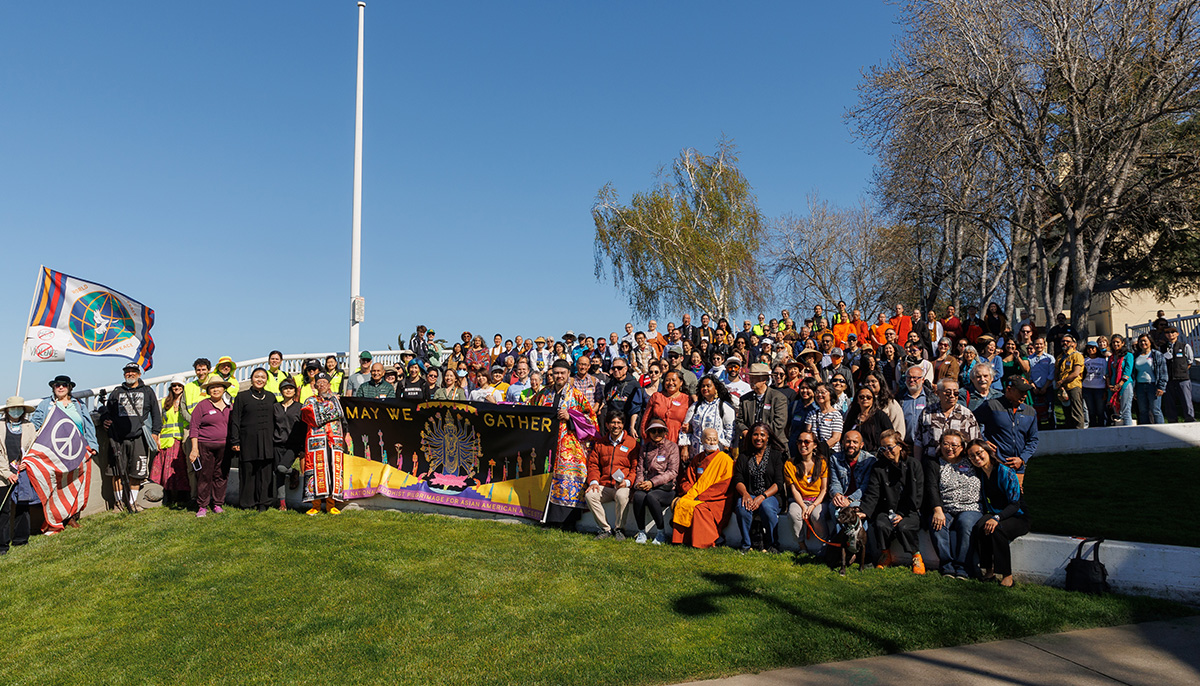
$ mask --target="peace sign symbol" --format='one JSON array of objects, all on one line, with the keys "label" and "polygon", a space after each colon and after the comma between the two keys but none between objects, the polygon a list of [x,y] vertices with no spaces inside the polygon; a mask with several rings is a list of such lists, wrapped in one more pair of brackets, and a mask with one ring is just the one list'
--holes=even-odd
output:
[{"label": "peace sign symbol", "polygon": [[[65,463],[72,463],[78,460],[82,455],[84,442],[72,440],[75,428],[74,423],[70,418],[62,418],[54,426],[51,435],[52,446],[59,458]],[[60,431],[64,426],[68,427],[65,432]]]}]

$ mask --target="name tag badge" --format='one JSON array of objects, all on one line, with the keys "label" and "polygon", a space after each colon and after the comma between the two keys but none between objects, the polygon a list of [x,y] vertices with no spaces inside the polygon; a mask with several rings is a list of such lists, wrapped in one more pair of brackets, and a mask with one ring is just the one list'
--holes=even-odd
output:
[{"label": "name tag badge", "polygon": [[764,404],[763,408],[765,412],[766,411],[769,411],[771,408],[771,404]]},{"label": "name tag badge", "polygon": [[656,458],[656,462],[665,462],[666,460],[665,456],[659,456]]},{"label": "name tag badge", "polygon": [[680,401],[673,401],[672,404],[674,406],[679,406],[681,405]]},{"label": "name tag badge", "polygon": [[214,409],[209,409],[211,410],[207,413],[210,415],[217,414],[218,412],[218,411]]},{"label": "name tag badge", "polygon": [[626,446],[620,446],[620,451],[623,452],[628,452],[628,447]]},{"label": "name tag badge", "polygon": [[703,474],[704,472],[704,468],[702,467],[697,467],[697,474]]}]

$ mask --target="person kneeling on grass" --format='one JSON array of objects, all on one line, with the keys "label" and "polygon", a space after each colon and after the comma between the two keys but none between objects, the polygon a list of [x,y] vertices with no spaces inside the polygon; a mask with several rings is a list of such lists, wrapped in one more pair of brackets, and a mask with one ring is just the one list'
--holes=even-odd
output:
[{"label": "person kneeling on grass", "polygon": [[762,515],[766,529],[763,545],[768,552],[778,552],[778,540],[777,529],[782,496],[785,492],[783,463],[785,458],[770,446],[770,433],[765,423],[757,423],[750,430],[747,440],[748,446],[742,449],[735,466],[732,484],[736,495],[735,510],[741,536],[741,552],[745,553],[751,549],[751,525],[757,512]]},{"label": "person kneeling on grass", "polygon": [[[600,530],[595,538],[602,539],[615,536],[618,541],[625,540],[623,529],[628,509],[631,490],[638,463],[638,445],[636,439],[625,431],[625,419],[619,414],[611,414],[607,421],[607,435],[595,442],[588,455],[587,462],[587,474],[588,486],[585,492],[585,500]],[[615,528],[608,523],[604,510],[604,502],[616,502],[616,521]]]},{"label": "person kneeling on grass", "polygon": [[647,428],[645,441],[640,446],[638,467],[633,493],[633,511],[638,531],[634,542],[647,543],[645,515],[648,509],[658,530],[652,542],[658,546],[665,542],[670,532],[664,517],[664,510],[669,506],[675,495],[675,485],[679,474],[680,464],[679,445],[666,439],[667,427],[663,422],[656,420],[651,422]]},{"label": "person kneeling on grass", "polygon": [[728,454],[720,450],[718,433],[713,427],[702,432],[702,449],[694,453],[689,460],[680,484],[681,495],[673,503],[673,526],[672,542],[686,544],[696,548],[712,548],[721,536],[721,528],[727,515],[731,481],[733,477],[733,460]]},{"label": "person kneeling on grass", "polygon": [[329,375],[323,371],[317,374],[314,381],[315,395],[304,401],[300,414],[301,419],[308,427],[304,465],[306,481],[304,488],[304,501],[313,503],[307,514],[311,516],[320,513],[322,502],[329,514],[340,514],[335,501],[344,498],[343,483],[344,413],[337,397],[331,390]]},{"label": "person kneeling on grass", "polygon": [[972,545],[978,551],[982,579],[987,582],[999,578],[1000,586],[1009,587],[1014,585],[1011,562],[1010,543],[1017,538],[1029,532],[1031,528],[1030,518],[1024,507],[1020,483],[1014,470],[1000,461],[993,445],[983,440],[974,440],[967,445],[967,456],[973,466],[978,470],[982,483],[984,516],[975,525],[972,532]]},{"label": "person kneeling on grass", "polygon": [[919,550],[920,511],[923,497],[923,472],[921,463],[909,456],[901,434],[893,429],[881,434],[879,451],[880,458],[876,461],[870,481],[862,500],[860,515],[870,523],[868,530],[868,560],[878,553],[877,566],[886,567],[897,561],[890,550],[891,543],[898,540],[903,554],[911,557],[912,571],[916,574],[925,574],[925,569]]}]

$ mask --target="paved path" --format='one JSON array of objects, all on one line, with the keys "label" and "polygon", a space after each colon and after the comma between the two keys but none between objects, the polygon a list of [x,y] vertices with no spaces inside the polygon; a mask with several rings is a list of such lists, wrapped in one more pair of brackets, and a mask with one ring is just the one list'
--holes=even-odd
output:
[{"label": "paved path", "polygon": [[1200,684],[1200,616],[1185,619],[1076,631],[960,647],[936,649],[774,671],[694,683],[712,686],[793,686],[814,684],[831,685],[1014,684],[1024,686],[1048,684],[1078,686],[1125,684],[1168,685]]}]

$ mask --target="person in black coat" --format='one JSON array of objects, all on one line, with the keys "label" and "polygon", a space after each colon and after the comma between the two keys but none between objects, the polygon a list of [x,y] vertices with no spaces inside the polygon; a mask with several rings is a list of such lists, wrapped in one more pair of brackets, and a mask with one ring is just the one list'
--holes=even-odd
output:
[{"label": "person in black coat", "polygon": [[874,454],[877,450],[883,433],[894,428],[890,418],[883,409],[877,406],[875,393],[869,387],[863,386],[858,389],[855,400],[848,409],[843,425],[843,432],[853,430],[857,431],[861,434],[863,441],[863,449]]},{"label": "person in black coat", "polygon": [[256,508],[260,512],[269,508],[275,496],[274,444],[273,439],[275,423],[274,406],[277,402],[273,393],[265,389],[268,377],[266,371],[260,368],[253,371],[251,377],[251,388],[235,397],[229,420],[229,444],[232,451],[239,459],[239,505],[244,509]]},{"label": "person in black coat", "polygon": [[[764,546],[768,551],[778,552],[778,541],[777,530],[779,515],[786,492],[783,464],[786,458],[771,445],[770,430],[766,424],[760,422],[752,426],[734,467],[731,490],[737,497],[734,512],[737,518],[741,537],[741,552],[747,552],[751,546],[751,525],[756,513],[761,513],[766,527]],[[714,430],[706,428],[705,436]]]},{"label": "person in black coat", "polygon": [[786,459],[788,455],[788,400],[780,392],[769,387],[771,375],[770,367],[762,363],[750,364],[750,373],[749,378],[752,390],[741,395],[740,403],[736,412],[732,439],[735,446],[748,436],[750,427],[758,423],[766,424],[770,437],[771,447]]},{"label": "person in black coat", "polygon": [[286,496],[288,476],[293,473],[293,466],[297,457],[304,449],[306,425],[300,421],[301,404],[297,399],[297,389],[294,383],[289,379],[280,384],[280,390],[283,400],[273,406],[274,422],[273,438],[274,464],[276,483],[276,494],[281,512],[287,510]]},{"label": "person in black coat", "polygon": [[919,461],[909,456],[902,435],[892,429],[882,435],[875,465],[865,494],[862,499],[860,516],[868,521],[868,557],[879,554],[877,566],[888,567],[895,561],[889,549],[891,543],[897,539],[904,554],[912,556],[913,573],[924,574],[924,565],[919,552],[920,513],[924,492],[923,470]]}]

